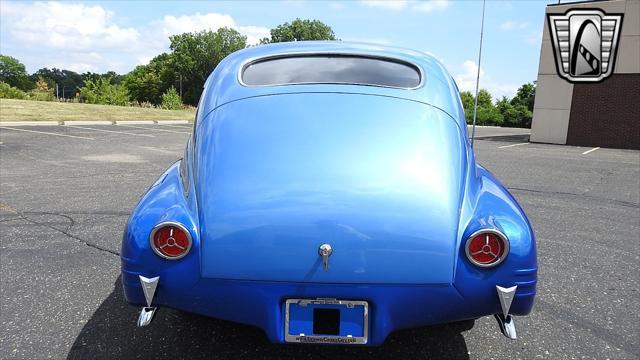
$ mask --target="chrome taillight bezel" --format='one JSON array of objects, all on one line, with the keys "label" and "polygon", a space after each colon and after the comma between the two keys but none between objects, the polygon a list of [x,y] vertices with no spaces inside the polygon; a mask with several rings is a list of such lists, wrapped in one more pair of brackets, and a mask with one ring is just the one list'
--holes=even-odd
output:
[{"label": "chrome taillight bezel", "polygon": [[[189,230],[182,224],[178,222],[170,221],[165,221],[167,222],[162,222],[156,225],[152,230],[149,237],[149,242],[150,246],[154,253],[164,259],[169,260],[177,260],[181,259],[186,256],[190,252],[193,242],[191,234]],[[172,226],[178,228],[185,233],[188,241],[187,248],[183,253],[178,256],[168,256],[164,254],[155,246],[154,241],[155,234],[161,229],[168,226]]]},{"label": "chrome taillight bezel", "polygon": [[[497,266],[503,262],[508,256],[510,251],[510,243],[508,238],[505,234],[498,230],[493,228],[484,228],[476,231],[469,236],[465,241],[465,253],[468,261],[474,265],[481,268],[491,268]],[[471,241],[480,234],[492,234],[499,238],[504,246],[504,250],[503,255],[499,257],[497,261],[490,263],[482,263],[475,260],[472,256],[469,249]]]}]

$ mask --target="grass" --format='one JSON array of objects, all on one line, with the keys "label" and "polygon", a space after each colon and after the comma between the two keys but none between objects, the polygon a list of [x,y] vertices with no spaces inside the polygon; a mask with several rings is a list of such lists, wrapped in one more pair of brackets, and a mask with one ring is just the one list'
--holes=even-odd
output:
[{"label": "grass", "polygon": [[97,120],[117,120],[121,121],[132,120],[193,120],[195,114],[195,110],[168,110],[148,108],[72,103],[38,101],[7,99],[0,99],[0,121],[4,122],[17,121],[42,121]]}]

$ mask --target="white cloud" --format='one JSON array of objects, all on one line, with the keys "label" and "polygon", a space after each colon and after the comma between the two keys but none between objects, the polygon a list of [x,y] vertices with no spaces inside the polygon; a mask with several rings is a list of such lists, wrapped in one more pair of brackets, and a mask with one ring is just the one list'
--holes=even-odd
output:
[{"label": "white cloud", "polygon": [[412,6],[413,11],[414,10],[426,12],[430,12],[434,10],[442,10],[448,7],[449,3],[448,0],[433,0],[431,1],[427,1],[415,3],[416,4]]},{"label": "white cloud", "polygon": [[[494,101],[499,99],[503,96],[512,97],[517,93],[518,85],[499,83],[486,74],[482,66],[480,69],[480,76],[479,89],[487,89],[493,97]],[[476,63],[471,60],[466,60],[462,65],[462,71],[455,76],[454,77],[458,86],[461,91],[469,91],[474,94],[478,68]]]},{"label": "white cloud", "polygon": [[376,7],[393,10],[401,10],[407,7],[409,1],[405,0],[362,0],[361,3],[367,6]]},{"label": "white cloud", "polygon": [[521,30],[526,28],[528,27],[528,23],[524,22],[506,21],[507,22],[503,22],[500,26],[501,30],[507,31],[519,29]]},{"label": "white cloud", "polygon": [[[222,27],[232,28],[247,36],[247,44],[257,44],[261,38],[269,36],[269,29],[265,27],[237,24],[230,15],[214,13],[196,13],[192,15],[168,16],[134,27],[121,26],[115,20],[115,14],[99,5],[92,5],[58,2],[15,3],[2,1],[1,24],[4,53],[9,47],[20,53],[30,71],[34,71],[41,67],[53,67],[64,68],[76,71],[101,71],[114,70],[120,72],[128,72],[134,65],[147,63],[154,56],[169,49],[169,35],[205,30],[215,31]],[[40,52],[50,54],[46,57],[38,56]],[[45,51],[51,48],[58,51]]]},{"label": "white cloud", "polygon": [[361,3],[367,6],[376,7],[391,10],[402,10],[408,8],[410,8],[415,11],[430,12],[434,10],[442,10],[448,7],[450,1],[446,0],[436,0],[420,1],[398,0],[362,0]]},{"label": "white cloud", "polygon": [[270,31],[267,27],[251,26],[239,26],[229,14],[207,13],[205,14],[197,13],[193,15],[185,15],[177,17],[173,16],[165,16],[162,20],[156,21],[151,24],[154,32],[161,28],[163,38],[168,39],[169,36],[188,32],[195,32],[205,30],[210,30],[215,31],[220,28],[224,27],[233,28],[247,37],[247,43],[251,45],[258,43],[261,38],[270,36]]},{"label": "white cloud", "polygon": [[81,4],[66,4],[54,2],[28,4],[7,2],[3,2],[3,21],[9,21],[8,28],[13,37],[26,45],[32,45],[73,50],[98,49],[107,49],[124,47],[138,40],[139,34],[135,28],[127,28],[116,25],[112,22],[113,13],[99,6],[89,6]]}]

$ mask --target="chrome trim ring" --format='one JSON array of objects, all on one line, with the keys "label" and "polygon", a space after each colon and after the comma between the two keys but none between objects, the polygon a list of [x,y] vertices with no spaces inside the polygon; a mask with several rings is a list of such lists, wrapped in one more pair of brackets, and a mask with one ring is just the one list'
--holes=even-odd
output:
[{"label": "chrome trim ring", "polygon": [[[396,57],[383,55],[371,54],[364,51],[334,51],[308,50],[306,51],[298,51],[282,52],[269,55],[259,56],[251,58],[242,62],[236,75],[237,82],[244,87],[268,87],[298,85],[345,85],[368,86],[392,89],[409,90],[414,90],[422,87],[425,82],[425,72],[421,66],[411,61]],[[249,66],[259,62],[284,58],[309,57],[315,55],[326,56],[359,57],[393,62],[402,64],[414,68],[419,73],[420,81],[418,85],[414,87],[401,87],[380,85],[359,83],[343,82],[306,82],[277,84],[259,85],[249,85],[245,83],[242,78],[245,69]]]},{"label": "chrome trim ring", "polygon": [[[510,249],[510,244],[508,238],[505,234],[498,230],[494,228],[487,228],[478,230],[473,233],[466,239],[465,246],[465,253],[468,260],[474,265],[483,268],[489,268],[494,267],[498,265],[504,261],[507,257],[509,253]],[[499,237],[502,241],[505,247],[503,256],[498,258],[498,260],[490,264],[486,264],[480,263],[473,259],[470,253],[469,249],[470,241],[477,236],[478,235],[488,233],[493,234]]]},{"label": "chrome trim ring", "polygon": [[[177,260],[182,258],[189,253],[193,243],[191,234],[189,230],[182,224],[177,222],[171,221],[166,221],[158,224],[153,228],[150,234],[149,239],[150,246],[156,255],[168,260]],[[166,226],[172,226],[176,227],[185,232],[187,236],[188,244],[186,249],[184,253],[178,256],[174,257],[170,257],[163,254],[156,248],[153,240],[155,235],[157,231]]]}]

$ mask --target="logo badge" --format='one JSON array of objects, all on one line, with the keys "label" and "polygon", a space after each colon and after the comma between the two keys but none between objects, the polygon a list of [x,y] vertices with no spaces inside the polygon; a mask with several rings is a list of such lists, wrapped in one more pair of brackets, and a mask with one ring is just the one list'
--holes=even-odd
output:
[{"label": "logo badge", "polygon": [[554,52],[556,66],[558,74],[570,82],[599,82],[610,76],[613,71],[623,14],[605,14],[602,10],[596,9],[569,10],[564,15],[548,14],[547,18]]}]

